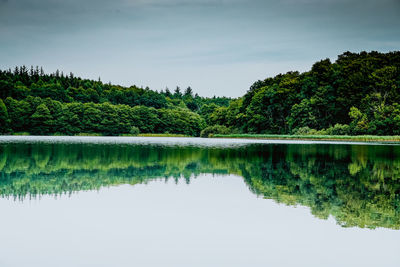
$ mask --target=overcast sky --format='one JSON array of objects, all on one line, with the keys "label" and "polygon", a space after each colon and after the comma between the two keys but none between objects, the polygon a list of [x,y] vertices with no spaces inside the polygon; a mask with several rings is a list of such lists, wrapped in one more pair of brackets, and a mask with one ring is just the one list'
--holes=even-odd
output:
[{"label": "overcast sky", "polygon": [[243,95],[254,81],[292,70],[307,71],[315,61],[326,58],[336,59],[337,55],[347,51],[357,52],[375,50],[383,52],[400,50],[400,0],[208,0],[49,0],[0,0],[0,68],[4,69],[18,65],[40,65],[47,72],[53,72],[58,69],[68,73],[72,72],[82,77],[96,79],[100,76],[102,81],[129,86],[133,84],[159,90],[168,87],[173,90],[177,85],[183,88],[190,86],[202,96],[223,95],[236,97]]}]

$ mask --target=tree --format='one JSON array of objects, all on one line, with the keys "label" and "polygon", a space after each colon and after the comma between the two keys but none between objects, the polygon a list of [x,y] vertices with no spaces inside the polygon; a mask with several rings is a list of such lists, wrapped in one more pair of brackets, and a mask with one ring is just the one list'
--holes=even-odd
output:
[{"label": "tree", "polygon": [[50,132],[50,128],[52,123],[52,117],[49,110],[47,106],[44,103],[39,105],[36,109],[35,113],[31,116],[33,126],[31,130],[32,135],[33,134],[37,134],[41,135],[43,134],[47,134]]},{"label": "tree", "polygon": [[156,132],[156,130],[160,123],[156,109],[147,107],[145,106],[136,106],[134,107],[133,107],[131,112],[132,120],[132,126],[134,126],[138,127],[141,133],[152,133]]},{"label": "tree", "polygon": [[227,107],[218,107],[211,113],[209,117],[210,125],[226,125],[227,123]]},{"label": "tree", "polygon": [[165,90],[165,96],[171,98],[173,96],[169,89],[168,90],[168,86]]},{"label": "tree", "polygon": [[187,88],[184,93],[184,97],[189,98],[193,98],[193,91],[191,87],[190,86],[188,87]]},{"label": "tree", "polygon": [[229,130],[227,127],[219,125],[212,125],[214,126],[209,126],[203,129],[201,132],[200,136],[203,137],[210,137],[211,135],[218,134],[229,134]]},{"label": "tree", "polygon": [[205,123],[203,119],[197,114],[190,111],[186,109],[161,109],[158,111],[159,115],[159,121],[158,132],[162,132],[175,133],[194,136],[199,136],[201,130],[205,127]]},{"label": "tree", "polygon": [[178,85],[174,91],[174,98],[182,98],[182,94],[180,90],[180,88]]},{"label": "tree", "polygon": [[5,103],[7,107],[9,117],[12,123],[10,125],[13,131],[17,132],[26,131],[30,131],[31,123],[31,115],[33,114],[34,110],[32,106],[29,102],[25,100],[21,100],[19,101],[14,99],[10,97],[8,97],[5,101]]},{"label": "tree", "polygon": [[[42,69],[30,70],[24,66],[16,67],[14,71],[10,70],[0,71],[0,98],[4,100],[13,131],[30,131],[34,124],[32,116],[37,110],[38,106],[44,103],[49,110],[52,117],[47,131],[74,134],[84,131],[112,134],[126,133],[134,126],[139,128],[141,132],[173,131],[197,134],[198,120],[197,113],[208,126],[215,124],[222,125],[236,132],[287,134],[308,127],[311,132],[346,132],[349,124],[353,134],[394,134],[399,132],[400,74],[400,52],[381,53],[372,51],[358,53],[344,52],[334,63],[327,59],[315,63],[309,71],[301,73],[293,71],[255,82],[243,97],[235,99],[224,97],[201,97],[189,87],[182,93],[178,86],[172,94],[168,89],[161,92],[135,86],[125,87],[95,80],[82,79],[73,75],[65,76],[60,72],[53,74],[45,74]],[[190,124],[182,114],[195,120],[195,130],[189,131],[186,127]],[[177,125],[162,121],[161,117],[170,120]],[[344,124],[345,130],[341,128]]]},{"label": "tree", "polygon": [[200,109],[199,113],[205,120],[207,124],[207,125],[211,125],[211,121],[210,117],[214,110],[218,108],[218,107],[215,103],[212,103],[208,104],[203,104]]},{"label": "tree", "polygon": [[353,130],[354,134],[365,134],[367,131],[369,126],[368,125],[368,119],[366,114],[362,113],[359,109],[355,107],[351,107],[350,109],[349,116],[352,120],[350,125]]},{"label": "tree", "polygon": [[2,99],[0,99],[0,133],[5,133],[9,131],[9,125],[10,121],[8,113],[7,108],[4,103]]},{"label": "tree", "polygon": [[231,101],[227,109],[226,118],[226,120],[227,126],[232,127],[238,129],[242,128],[244,123],[244,114],[240,113],[240,111],[242,107],[243,102],[243,98],[239,98]]},{"label": "tree", "polygon": [[195,101],[191,100],[190,101],[186,101],[186,104],[187,108],[194,112],[197,111],[198,111],[199,108]]}]

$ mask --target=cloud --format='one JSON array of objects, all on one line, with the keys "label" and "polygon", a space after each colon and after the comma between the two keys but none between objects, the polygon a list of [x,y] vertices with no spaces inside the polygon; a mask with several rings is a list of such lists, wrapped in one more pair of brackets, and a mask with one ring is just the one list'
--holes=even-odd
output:
[{"label": "cloud", "polygon": [[90,0],[84,1],[66,0],[0,0],[0,33],[2,37],[0,44],[0,69],[22,64],[42,65],[48,70],[62,69],[66,72],[72,71],[82,76],[103,79],[127,85],[136,83],[160,89],[166,85],[173,87],[183,81],[184,85],[197,85],[197,90],[204,95],[214,94],[217,85],[222,94],[241,95],[253,81],[285,70],[306,69],[315,61],[327,57],[335,59],[336,55],[346,51],[376,50],[385,51],[397,48],[400,41],[399,1],[393,0],[374,1],[370,0],[236,0]]}]

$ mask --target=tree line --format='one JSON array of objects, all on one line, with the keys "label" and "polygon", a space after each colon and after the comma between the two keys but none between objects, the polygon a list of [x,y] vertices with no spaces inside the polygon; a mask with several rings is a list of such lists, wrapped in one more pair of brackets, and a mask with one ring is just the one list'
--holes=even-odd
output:
[{"label": "tree line", "polygon": [[365,135],[400,135],[400,51],[387,53],[371,52],[352,53],[345,52],[333,63],[328,59],[316,62],[309,71],[302,73],[295,71],[258,81],[253,84],[244,96],[233,100],[228,107],[219,107],[212,114],[212,123],[224,126],[232,132],[237,133],[292,134]]},{"label": "tree line", "polygon": [[18,67],[0,72],[0,133],[25,131],[37,134],[49,134],[53,133],[74,134],[81,132],[109,134],[134,133],[138,131],[146,133],[180,133],[198,136],[203,130],[203,137],[215,133],[295,134],[362,135],[400,135],[400,52],[381,53],[373,51],[357,53],[344,52],[333,64],[328,58],[315,63],[309,71],[301,73],[293,71],[255,82],[243,97],[232,99],[224,97],[205,98],[193,93],[192,87],[182,90],[178,87],[172,92],[167,88],[159,92],[134,86],[126,87],[76,77],[71,73],[67,75],[58,71],[52,74],[45,74],[42,68]]},{"label": "tree line", "polygon": [[42,68],[29,68],[22,66],[0,72],[0,133],[25,132],[38,135],[53,134],[63,134],[72,135],[82,133],[97,133],[107,135],[147,133],[171,133],[198,136],[201,130],[206,127],[206,118],[215,108],[229,105],[230,98],[218,97],[206,98],[193,93],[192,87],[188,87],[183,91],[178,87],[172,92],[167,88],[159,92],[134,86],[126,87],[98,81],[83,79],[76,77],[71,73],[67,75],[58,71],[52,74],[45,74]]}]

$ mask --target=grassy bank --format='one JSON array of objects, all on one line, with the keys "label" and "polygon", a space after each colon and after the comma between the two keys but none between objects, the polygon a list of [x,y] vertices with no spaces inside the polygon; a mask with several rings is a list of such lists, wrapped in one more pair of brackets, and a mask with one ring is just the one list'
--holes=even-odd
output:
[{"label": "grassy bank", "polygon": [[[132,134],[122,134],[118,136],[131,137],[192,137],[188,135],[179,134],[161,133],[160,134],[150,133],[145,133],[136,135]],[[108,136],[110,135],[105,135],[98,133],[80,133],[78,134],[73,135],[76,136]],[[15,133],[10,134],[12,135],[16,135],[21,136],[21,135],[26,136],[32,135],[28,132],[17,132]],[[51,136],[66,136],[60,133],[56,133],[54,134],[48,134]]]},{"label": "grassy bank", "polygon": [[347,141],[370,142],[400,142],[400,136],[385,136],[363,135],[358,136],[336,135],[287,135],[265,134],[232,134],[226,135],[216,134],[211,137],[216,138],[234,138],[257,139],[282,140],[310,140],[333,141]]}]

